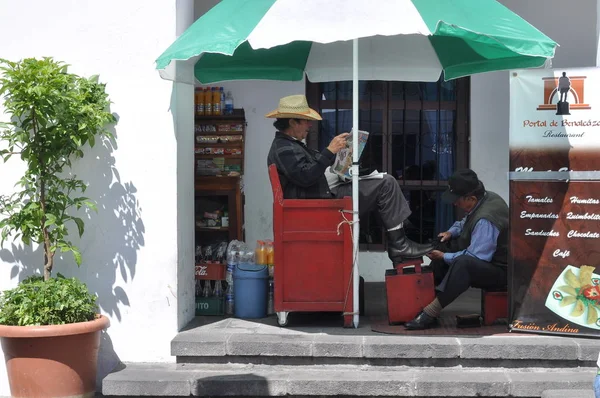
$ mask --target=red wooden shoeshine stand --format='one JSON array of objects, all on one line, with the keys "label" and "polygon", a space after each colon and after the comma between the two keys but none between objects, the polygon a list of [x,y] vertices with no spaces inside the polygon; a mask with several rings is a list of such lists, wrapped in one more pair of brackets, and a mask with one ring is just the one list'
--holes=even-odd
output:
[{"label": "red wooden shoeshine stand", "polygon": [[273,194],[274,266],[274,307],[280,327],[287,325],[288,312],[314,312],[331,311],[344,313],[344,327],[352,327],[353,309],[353,270],[351,225],[343,219],[352,220],[352,201],[350,197],[339,199],[284,199],[276,166],[272,165],[268,168]]}]

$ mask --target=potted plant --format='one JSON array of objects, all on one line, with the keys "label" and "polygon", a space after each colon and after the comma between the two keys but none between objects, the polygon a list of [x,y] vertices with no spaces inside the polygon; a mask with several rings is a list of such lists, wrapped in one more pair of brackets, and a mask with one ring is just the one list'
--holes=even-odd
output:
[{"label": "potted plant", "polygon": [[43,247],[43,259],[40,263],[40,274],[24,280],[15,288],[0,294],[0,331],[12,395],[20,397],[33,396],[93,396],[95,392],[96,364],[101,331],[110,325],[107,318],[97,314],[96,298],[77,278],[52,277],[57,253],[71,253],[78,266],[82,261],[80,251],[69,239],[70,228],[77,231],[80,237],[84,232],[84,221],[75,215],[77,210],[95,209],[95,203],[82,195],[87,185],[71,173],[72,160],[84,157],[84,149],[99,140],[113,138],[107,127],[116,120],[109,111],[109,101],[103,84],[98,83],[98,77],[84,78],[68,72],[66,65],[51,58],[37,59],[30,58],[15,62],[0,59],[0,91],[8,121],[0,125],[0,155],[5,163],[12,157],[19,157],[26,167],[13,195],[0,195],[0,227],[2,244],[9,237],[20,240],[27,245],[37,243]]}]

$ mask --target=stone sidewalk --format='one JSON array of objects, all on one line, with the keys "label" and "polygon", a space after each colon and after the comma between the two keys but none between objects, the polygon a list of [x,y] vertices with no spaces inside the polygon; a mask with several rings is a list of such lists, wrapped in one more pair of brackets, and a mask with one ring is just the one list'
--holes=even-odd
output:
[{"label": "stone sidewalk", "polygon": [[[103,382],[102,390],[105,396],[217,396],[360,397],[555,397],[567,390],[566,398],[591,398],[596,360],[600,351],[600,339],[594,339],[511,333],[504,327],[501,333],[489,336],[467,335],[436,336],[385,334],[373,332],[370,325],[380,320],[385,308],[379,300],[367,300],[367,317],[361,317],[360,328],[343,328],[340,314],[292,314],[288,328],[279,328],[274,316],[259,320],[211,317],[198,317],[171,341],[171,353],[177,359],[175,364],[127,364],[123,369],[108,376]],[[445,311],[447,316],[474,313],[479,307],[479,292],[473,289]],[[371,294],[381,294],[381,290],[371,289]]]}]

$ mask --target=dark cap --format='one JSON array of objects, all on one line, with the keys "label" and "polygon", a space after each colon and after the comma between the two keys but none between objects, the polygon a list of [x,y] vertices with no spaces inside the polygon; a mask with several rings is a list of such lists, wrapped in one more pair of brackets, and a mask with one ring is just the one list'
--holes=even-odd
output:
[{"label": "dark cap", "polygon": [[462,169],[455,172],[448,180],[448,188],[442,195],[442,200],[449,203],[454,203],[461,197],[469,195],[478,189],[481,184],[476,173],[470,169]]}]

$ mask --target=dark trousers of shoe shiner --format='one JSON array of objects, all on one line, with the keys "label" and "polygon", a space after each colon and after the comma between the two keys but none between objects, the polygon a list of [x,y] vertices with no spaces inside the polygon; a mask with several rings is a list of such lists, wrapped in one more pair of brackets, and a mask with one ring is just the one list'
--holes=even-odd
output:
[{"label": "dark trousers of shoe shiner", "polygon": [[[443,260],[431,260],[430,266],[433,272],[434,276],[434,280],[435,286],[439,286],[448,272],[450,266]],[[441,242],[436,244],[435,249],[444,252],[442,253],[451,252],[455,252],[459,251],[458,249],[456,240],[449,240],[451,241]]]},{"label": "dark trousers of shoe shiner", "polygon": [[[361,217],[370,211],[377,209],[387,230],[395,227],[406,220],[410,215],[411,211],[398,183],[391,175],[385,174],[383,179],[372,179],[359,181],[359,210]],[[337,198],[342,198],[346,196],[352,196],[352,185],[348,183],[337,187],[332,191]]]},{"label": "dark trousers of shoe shiner", "polygon": [[[485,289],[492,289],[503,288],[507,286],[507,271],[506,267],[501,267],[479,259],[469,255],[462,255],[457,257],[451,266],[447,265],[441,260],[432,261],[431,265],[434,272],[434,278],[438,287],[437,297],[439,302],[443,308],[452,302],[470,287]],[[437,281],[445,268],[447,271],[438,284]]]}]

